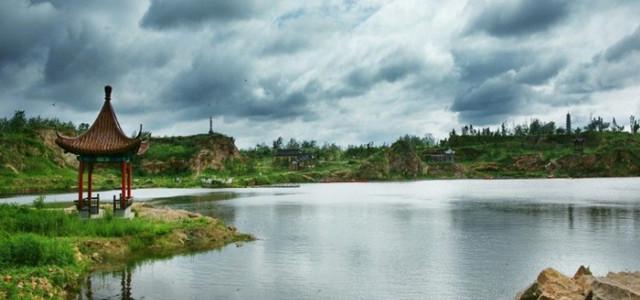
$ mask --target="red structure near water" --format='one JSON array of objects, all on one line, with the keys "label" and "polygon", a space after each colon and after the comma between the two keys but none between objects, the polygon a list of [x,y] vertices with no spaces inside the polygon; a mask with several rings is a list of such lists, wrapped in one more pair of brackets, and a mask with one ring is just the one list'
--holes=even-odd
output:
[{"label": "red structure near water", "polygon": [[[95,164],[106,164],[111,163],[120,164],[121,174],[121,193],[118,200],[114,195],[113,204],[114,213],[126,216],[126,212],[133,202],[132,190],[132,160],[134,156],[144,154],[148,148],[149,144],[141,139],[142,124],[136,138],[130,138],[125,135],[121,128],[111,104],[111,86],[105,86],[105,101],[95,121],[86,132],[76,137],[69,137],[57,133],[56,144],[67,152],[76,154],[79,161],[78,184],[78,198],[76,206],[81,215],[85,214],[89,217],[100,214],[100,198],[92,196],[92,177]],[[85,169],[87,169],[88,176],[87,181],[87,195],[85,199],[83,187]]]}]

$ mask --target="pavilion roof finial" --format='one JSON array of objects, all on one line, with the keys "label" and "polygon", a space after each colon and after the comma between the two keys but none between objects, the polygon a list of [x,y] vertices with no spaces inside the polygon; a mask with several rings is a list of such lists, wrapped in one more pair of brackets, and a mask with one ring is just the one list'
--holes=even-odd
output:
[{"label": "pavilion roof finial", "polygon": [[105,100],[109,101],[111,100],[111,96],[112,88],[110,85],[106,85],[104,88],[105,92]]}]

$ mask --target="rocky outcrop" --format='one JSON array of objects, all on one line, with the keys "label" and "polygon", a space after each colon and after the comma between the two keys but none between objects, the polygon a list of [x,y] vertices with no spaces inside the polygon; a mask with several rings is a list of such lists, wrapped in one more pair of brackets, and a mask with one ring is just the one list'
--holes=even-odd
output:
[{"label": "rocky outcrop", "polygon": [[78,168],[78,161],[75,154],[69,153],[65,153],[55,142],[56,137],[55,130],[51,129],[40,129],[37,133],[42,140],[46,147],[53,151],[53,154],[51,158],[58,166],[64,167],[68,166],[69,167]]},{"label": "rocky outcrop", "polygon": [[389,174],[389,161],[385,155],[379,155],[370,158],[362,163],[357,170],[355,175],[357,179],[376,180],[381,180],[387,178]]},{"label": "rocky outcrop", "polygon": [[422,174],[423,170],[423,163],[411,145],[407,141],[399,140],[391,145],[386,154],[389,164],[389,170],[392,172],[401,174],[404,176],[410,176],[415,177]]},{"label": "rocky outcrop", "polygon": [[516,169],[524,171],[529,171],[541,169],[542,166],[544,166],[544,161],[541,153],[536,154],[530,154],[522,155],[515,157],[514,166],[515,164]]},{"label": "rocky outcrop", "polygon": [[588,268],[581,266],[572,278],[566,276],[552,268],[547,268],[541,272],[535,282],[516,296],[517,300],[609,300],[619,299],[640,300],[640,272],[630,273],[631,272],[610,273],[603,277],[595,277]]},{"label": "rocky outcrop", "polygon": [[[141,165],[143,170],[149,174],[173,174],[190,173],[198,175],[208,169],[215,170],[220,170],[224,169],[226,161],[237,160],[242,159],[241,155],[235,144],[234,138],[215,133],[213,134],[182,137],[157,138],[151,140],[150,150],[141,158]],[[171,149],[181,149],[176,152],[171,152]],[[162,149],[170,149],[166,151]]]},{"label": "rocky outcrop", "polygon": [[592,285],[593,295],[593,300],[623,299],[636,300],[640,300],[640,272],[627,272],[611,273],[611,272],[606,276],[595,280]]},{"label": "rocky outcrop", "polygon": [[240,153],[235,144],[233,138],[220,135],[216,136],[213,136],[201,144],[201,147],[194,157],[189,162],[190,169],[193,173],[198,174],[202,173],[206,169],[220,170],[224,168],[223,161],[230,159],[240,159],[241,157]]}]

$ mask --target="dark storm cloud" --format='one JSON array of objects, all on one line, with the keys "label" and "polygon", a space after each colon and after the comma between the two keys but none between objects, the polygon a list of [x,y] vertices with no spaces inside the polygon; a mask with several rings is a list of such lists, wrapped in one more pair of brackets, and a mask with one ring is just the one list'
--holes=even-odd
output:
[{"label": "dark storm cloud", "polygon": [[[425,119],[491,124],[540,113],[555,106],[587,106],[594,92],[622,90],[640,84],[640,29],[634,17],[640,13],[638,1],[487,0],[483,1],[453,0],[445,4],[435,1],[292,1],[272,3],[264,1],[72,0],[0,0],[0,112],[6,116],[18,108],[54,116],[61,112],[92,116],[102,103],[102,86],[113,84],[116,107],[122,119],[144,120],[147,129],[168,134],[190,134],[190,126],[212,115],[224,120],[221,125],[237,126],[233,135],[244,136],[258,126],[271,133],[278,126],[297,132],[315,131],[324,138],[358,142],[362,136],[371,139],[423,130]],[[459,125],[454,122],[430,127],[447,129]]]},{"label": "dark storm cloud", "polygon": [[278,37],[272,39],[267,43],[263,49],[262,54],[267,55],[284,55],[296,53],[305,49],[311,45],[311,42],[300,34],[296,32],[290,32],[288,33],[279,35]]},{"label": "dark storm cloud", "polygon": [[420,73],[425,70],[425,64],[424,59],[417,54],[401,50],[397,50],[384,57],[379,61],[373,64],[352,69],[344,78],[344,87],[331,92],[333,96],[342,97],[349,97],[361,95],[377,84],[383,82],[393,83],[404,79],[411,75]]},{"label": "dark storm cloud", "polygon": [[470,89],[456,97],[451,108],[454,111],[459,112],[462,120],[480,125],[491,124],[495,124],[503,121],[515,112],[521,110],[527,101],[531,94],[530,89],[524,85],[515,83],[512,74],[506,74],[503,76],[489,79],[478,86]]},{"label": "dark storm cloud", "polygon": [[57,14],[54,8],[47,4],[31,5],[22,1],[0,1],[0,69],[10,64],[22,64],[36,59],[51,41],[54,40],[59,33],[55,25]]},{"label": "dark storm cloud", "polygon": [[191,68],[179,74],[172,84],[164,93],[163,98],[169,100],[164,103],[166,108],[181,112],[185,119],[211,116],[232,116],[263,120],[270,119],[279,119],[299,117],[311,117],[313,113],[306,109],[309,102],[307,95],[311,92],[309,84],[305,89],[291,91],[275,78],[268,78],[264,80],[254,80],[252,66],[235,56],[227,54],[218,53],[218,55],[207,55],[196,58]]},{"label": "dark storm cloud", "polygon": [[77,78],[93,78],[98,77],[112,80],[120,74],[126,71],[129,65],[118,63],[124,59],[120,56],[124,53],[118,53],[110,40],[104,37],[99,37],[96,31],[86,25],[79,28],[79,32],[68,32],[67,36],[63,39],[54,43],[50,48],[48,54],[48,58],[44,69],[45,81],[48,83],[54,84]]},{"label": "dark storm cloud", "polygon": [[463,122],[484,125],[503,121],[509,117],[523,111],[525,100],[536,95],[531,86],[546,84],[560,72],[566,65],[566,59],[559,55],[541,53],[532,49],[503,49],[498,46],[485,49],[467,48],[456,49],[453,53],[455,62],[460,76],[458,88],[465,91],[455,97],[450,110],[459,113],[459,119]]},{"label": "dark storm cloud", "polygon": [[491,35],[498,37],[505,37],[523,35],[545,31],[565,18],[569,13],[570,0],[519,0],[517,1],[502,1],[494,2],[482,8],[481,12],[474,17],[467,26],[467,32],[483,31]]},{"label": "dark storm cloud", "polygon": [[632,54],[640,51],[640,26],[638,26],[634,33],[624,38],[608,48],[604,53],[604,56],[607,61],[618,61],[627,57]]},{"label": "dark storm cloud", "polygon": [[567,70],[563,75],[558,84],[560,92],[571,93],[582,94],[619,89],[628,86],[640,83],[640,75],[637,70],[640,69],[640,26],[634,32],[593,56],[590,62],[579,64]]},{"label": "dark storm cloud", "polygon": [[153,51],[138,45],[121,44],[117,40],[122,37],[122,33],[115,33],[103,32],[90,23],[83,22],[75,26],[67,26],[66,35],[51,43],[47,52],[42,81],[33,86],[28,95],[36,99],[44,99],[63,105],[71,106],[80,111],[93,110],[102,100],[99,90],[106,84],[122,86],[124,78],[133,71],[157,68],[166,64],[169,59],[169,54],[162,46]]},{"label": "dark storm cloud", "polygon": [[531,59],[534,54],[528,50],[512,49],[485,49],[466,48],[453,51],[454,58],[456,65],[460,70],[461,80],[469,82],[477,82],[490,78],[507,71],[519,69],[524,65],[531,62]]},{"label": "dark storm cloud", "polygon": [[151,0],[151,4],[141,21],[141,25],[146,28],[159,29],[167,29],[183,27],[197,27],[209,22],[225,22],[235,20],[247,19],[260,10],[260,1],[244,0],[238,1],[216,0],[183,0],[179,1],[167,0]]},{"label": "dark storm cloud", "polygon": [[565,67],[567,62],[565,58],[561,57],[554,57],[548,58],[542,57],[532,61],[531,63],[518,70],[516,77],[516,82],[532,85],[537,85],[544,84],[554,77]]}]

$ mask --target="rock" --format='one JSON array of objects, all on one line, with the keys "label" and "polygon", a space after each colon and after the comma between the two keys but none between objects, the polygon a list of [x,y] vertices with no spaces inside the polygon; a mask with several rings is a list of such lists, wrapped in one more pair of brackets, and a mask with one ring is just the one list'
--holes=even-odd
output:
[{"label": "rock", "polygon": [[541,272],[535,282],[522,292],[517,295],[515,299],[522,300],[583,300],[587,299],[588,291],[574,280],[564,275],[552,268],[547,268]]},{"label": "rock", "polygon": [[595,278],[588,267],[580,266],[576,273],[574,274],[573,279],[583,290],[583,294],[588,296],[591,292],[591,286]]},{"label": "rock", "polygon": [[572,278],[569,278],[557,271],[551,268],[547,268],[540,273],[536,281],[523,291],[516,296],[517,300],[593,300],[616,300],[620,299],[631,300],[640,300],[640,272],[628,272],[610,273],[603,277],[594,277],[588,267],[581,266]]},{"label": "rock", "polygon": [[592,286],[593,300],[610,300],[617,299],[640,300],[640,272],[626,272],[612,273],[610,272],[604,277],[597,278],[593,281]]},{"label": "rock", "polygon": [[560,166],[557,161],[558,160],[551,160],[550,162],[545,165],[545,170],[549,172],[554,172],[560,168]]},{"label": "rock", "polygon": [[91,259],[96,262],[101,262],[102,260],[102,258],[99,253],[95,252],[91,255]]}]

